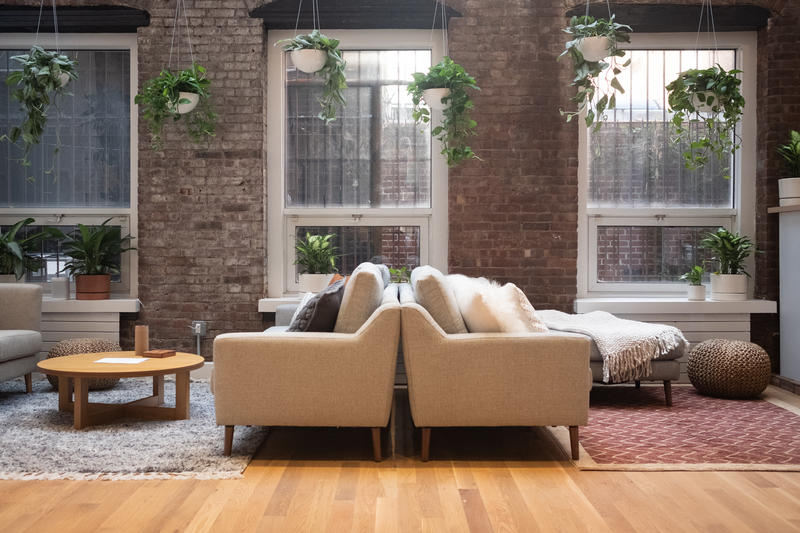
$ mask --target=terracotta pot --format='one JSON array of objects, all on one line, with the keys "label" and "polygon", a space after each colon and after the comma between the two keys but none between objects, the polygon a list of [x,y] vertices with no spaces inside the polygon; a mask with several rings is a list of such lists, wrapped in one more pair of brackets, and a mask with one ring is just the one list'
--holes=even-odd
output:
[{"label": "terracotta pot", "polygon": [[103,275],[75,275],[76,300],[97,300],[108,299],[110,295],[110,273]]}]

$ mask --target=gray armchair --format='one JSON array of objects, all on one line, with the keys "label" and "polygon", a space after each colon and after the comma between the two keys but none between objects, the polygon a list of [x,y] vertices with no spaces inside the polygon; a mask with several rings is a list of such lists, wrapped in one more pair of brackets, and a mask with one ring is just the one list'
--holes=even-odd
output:
[{"label": "gray armchair", "polygon": [[30,393],[32,389],[31,373],[36,369],[36,364],[42,358],[37,355],[42,346],[42,337],[40,331],[42,296],[42,289],[40,285],[19,283],[0,283],[0,353],[0,381],[25,376],[26,392]]}]

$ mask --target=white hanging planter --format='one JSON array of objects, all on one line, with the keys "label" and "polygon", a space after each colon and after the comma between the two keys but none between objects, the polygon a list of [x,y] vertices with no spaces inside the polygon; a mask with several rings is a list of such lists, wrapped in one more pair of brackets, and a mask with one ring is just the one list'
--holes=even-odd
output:
[{"label": "white hanging planter", "polygon": [[59,80],[62,88],[66,86],[70,80],[71,79],[69,75],[69,74],[63,72],[59,74]]},{"label": "white hanging planter", "polygon": [[179,92],[179,102],[185,99],[190,101],[187,103],[177,103],[174,109],[179,114],[186,114],[190,112],[195,109],[199,102],[199,95],[195,93],[187,92]]},{"label": "white hanging planter", "polygon": [[[692,104],[695,108],[697,112],[712,112],[712,105],[719,105],[719,100],[716,94],[712,91],[701,91],[703,92],[692,94]],[[712,104],[707,104],[709,98],[713,98]],[[703,95],[704,99],[702,102],[700,99],[699,94]]]},{"label": "white hanging planter", "polygon": [[429,89],[423,90],[423,98],[426,104],[433,110],[442,110],[448,108],[450,102],[445,103],[441,102],[443,98],[450,96],[451,92],[449,88],[433,88]]},{"label": "white hanging planter", "polygon": [[800,177],[794,177],[790,178],[778,179],[779,195],[779,206],[793,206],[800,205]]},{"label": "white hanging planter", "polygon": [[704,285],[689,285],[687,291],[687,297],[689,301],[704,301],[706,297],[706,289]]},{"label": "white hanging planter", "polygon": [[599,61],[609,56],[609,51],[613,43],[608,37],[602,36],[583,37],[577,45],[578,50],[580,51],[586,61],[594,62]]},{"label": "white hanging planter", "polygon": [[293,63],[298,70],[307,73],[314,73],[323,68],[327,60],[327,52],[323,50],[309,49],[302,49],[298,50],[292,50],[290,54]]},{"label": "white hanging planter", "polygon": [[317,293],[323,290],[329,283],[333,276],[333,274],[300,274],[298,284],[301,292],[308,292]]},{"label": "white hanging planter", "polygon": [[711,274],[711,299],[719,301],[742,301],[747,299],[747,276],[744,274],[714,274]]}]

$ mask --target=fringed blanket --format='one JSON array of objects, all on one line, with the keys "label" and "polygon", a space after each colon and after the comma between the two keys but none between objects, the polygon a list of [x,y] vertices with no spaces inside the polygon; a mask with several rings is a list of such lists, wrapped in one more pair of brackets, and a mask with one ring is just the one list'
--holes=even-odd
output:
[{"label": "fringed blanket", "polygon": [[640,379],[651,373],[651,360],[657,359],[677,348],[686,349],[687,342],[680,330],[672,326],[646,323],[618,318],[607,312],[597,311],[584,314],[569,314],[553,310],[537,311],[537,313],[550,329],[579,333],[590,336],[594,341],[603,359],[603,382],[614,383]]}]

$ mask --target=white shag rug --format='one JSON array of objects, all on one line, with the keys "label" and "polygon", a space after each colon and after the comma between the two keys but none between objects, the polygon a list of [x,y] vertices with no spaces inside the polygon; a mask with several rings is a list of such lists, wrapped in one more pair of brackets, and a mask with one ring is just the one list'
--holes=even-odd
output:
[{"label": "white shag rug", "polygon": [[[239,478],[266,435],[266,429],[258,427],[236,428],[232,457],[223,456],[223,428],[215,423],[214,400],[207,382],[193,381],[190,386],[190,419],[175,421],[145,421],[125,417],[108,425],[90,426],[82,430],[74,429],[72,412],[58,412],[58,394],[46,380],[33,382],[33,394],[25,394],[22,379],[0,382],[0,479],[107,479],[188,478],[211,479]],[[89,402],[122,403],[152,395],[152,378],[124,378],[110,391],[89,391]],[[175,379],[166,378],[165,397],[167,404],[174,404]]]}]

